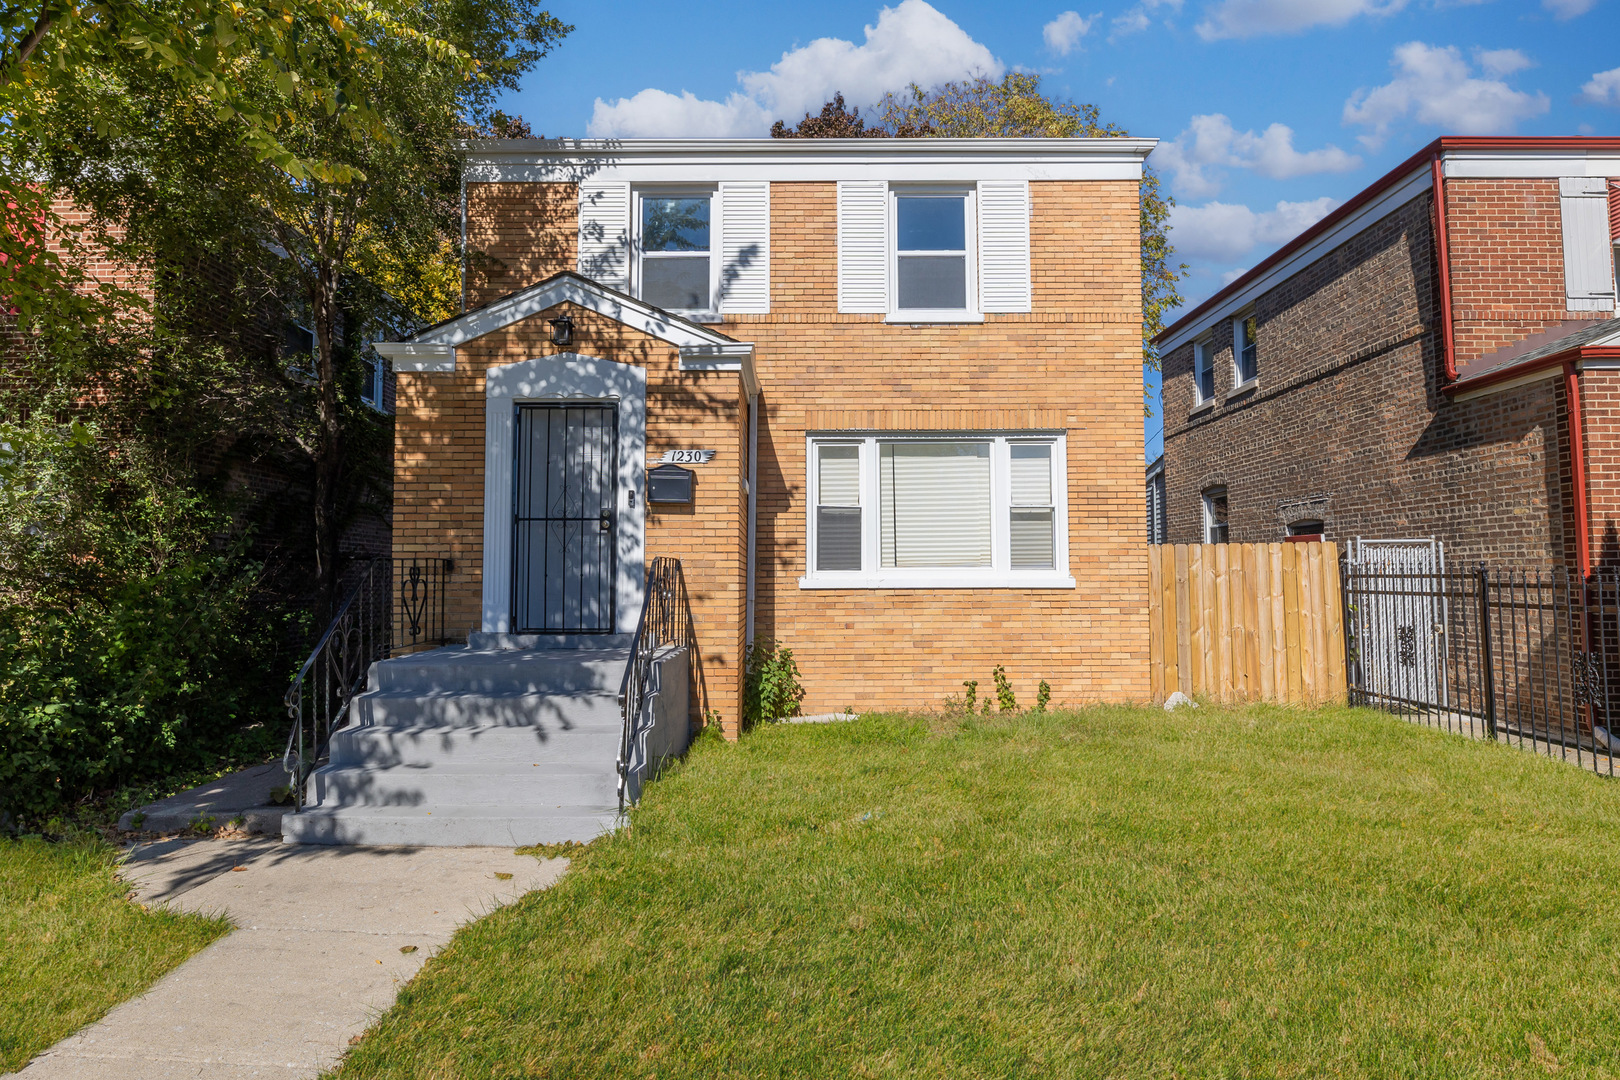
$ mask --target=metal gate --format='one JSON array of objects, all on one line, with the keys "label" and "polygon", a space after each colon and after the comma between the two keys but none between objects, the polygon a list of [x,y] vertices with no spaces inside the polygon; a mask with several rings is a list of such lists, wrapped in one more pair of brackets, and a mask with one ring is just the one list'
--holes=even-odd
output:
[{"label": "metal gate", "polygon": [[520,405],[517,411],[513,554],[513,630],[517,633],[610,633],[614,632],[617,552],[616,506],[617,486],[617,409],[610,405],[558,405]]},{"label": "metal gate", "polygon": [[1361,689],[1375,699],[1423,703],[1443,707],[1450,701],[1445,666],[1447,622],[1446,592],[1438,586],[1445,569],[1443,544],[1436,540],[1364,540],[1356,537],[1349,546],[1346,560],[1361,586],[1354,626],[1354,651],[1360,666]]}]

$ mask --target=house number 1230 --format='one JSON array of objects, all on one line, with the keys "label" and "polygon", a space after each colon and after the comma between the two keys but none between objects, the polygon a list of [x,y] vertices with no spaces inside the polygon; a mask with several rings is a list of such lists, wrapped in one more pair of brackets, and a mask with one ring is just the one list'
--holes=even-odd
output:
[{"label": "house number 1230", "polygon": [[686,464],[703,464],[708,462],[716,452],[710,449],[673,449],[665,452],[660,460],[665,463]]}]

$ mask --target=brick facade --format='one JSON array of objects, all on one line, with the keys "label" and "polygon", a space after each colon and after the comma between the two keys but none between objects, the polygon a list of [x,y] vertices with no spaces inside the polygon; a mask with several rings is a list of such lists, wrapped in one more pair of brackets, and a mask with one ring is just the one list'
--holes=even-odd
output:
[{"label": "brick facade", "polygon": [[[1031,182],[1032,313],[986,316],[984,324],[910,326],[837,311],[836,186],[833,182],[775,182],[771,188],[770,314],[726,317],[719,331],[753,345],[760,387],[755,631],[793,648],[807,691],[805,712],[937,705],[969,678],[987,686],[993,666],[1004,663],[1019,695],[1032,699],[1039,680],[1049,681],[1056,702],[1147,698],[1146,556],[1140,541],[1140,295],[1137,185],[1131,181]],[[801,589],[806,568],[806,433],[855,430],[1065,430],[1072,589]],[[697,472],[697,503],[685,514],[655,507],[648,517],[646,553],[680,556],[693,601],[703,672],[694,714],[713,709],[728,736],[738,730],[745,614],[747,403],[737,374],[680,372],[674,351],[576,308],[576,352],[648,367],[648,460],[677,445],[714,447],[720,452]],[[553,351],[544,337],[547,312],[461,347],[455,375],[401,373],[396,450],[395,553],[451,554],[457,565],[451,626],[477,625],[482,524],[483,372],[486,367]],[[578,192],[573,184],[467,184],[469,245],[482,249],[469,263],[468,302],[474,307],[573,266]]]},{"label": "brick facade", "polygon": [[[1293,521],[1322,519],[1328,539],[1438,537],[1454,566],[1476,563],[1528,568],[1575,564],[1567,406],[1562,379],[1550,377],[1455,401],[1446,394],[1432,195],[1425,190],[1254,299],[1260,373],[1256,389],[1232,396],[1231,323],[1210,317],[1216,386],[1213,405],[1194,408],[1193,344],[1184,344],[1164,358],[1165,465],[1171,542],[1199,542],[1203,535],[1203,492],[1218,485],[1227,488],[1231,542],[1279,540]],[[1566,311],[1558,183],[1557,179],[1450,179],[1446,186],[1455,353],[1460,372],[1498,349],[1564,322],[1611,315]],[[1615,404],[1604,378],[1590,371],[1582,376],[1589,456],[1606,454],[1593,445],[1594,417]],[[1594,520],[1612,511],[1593,506]]]}]

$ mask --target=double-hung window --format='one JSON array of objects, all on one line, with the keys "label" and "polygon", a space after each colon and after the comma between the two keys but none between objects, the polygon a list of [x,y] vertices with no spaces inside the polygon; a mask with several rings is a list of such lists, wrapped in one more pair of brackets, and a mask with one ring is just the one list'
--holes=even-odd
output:
[{"label": "double-hung window", "polygon": [[800,585],[811,588],[910,587],[1073,587],[1067,568],[1063,436],[1025,434],[932,433],[911,435],[811,436],[808,446],[810,506],[808,571]]},{"label": "double-hung window", "polygon": [[637,192],[637,296],[648,303],[670,311],[705,314],[715,310],[715,268],[712,219],[713,192],[700,189],[651,189]]},{"label": "double-hung window", "polygon": [[976,318],[977,279],[973,245],[975,230],[973,189],[958,187],[896,186],[891,189],[894,246],[893,251],[891,307],[894,317],[922,320]]},{"label": "double-hung window", "polygon": [[1257,333],[1258,320],[1253,312],[1233,319],[1233,335],[1234,385],[1240,387],[1256,380],[1258,375]]},{"label": "double-hung window", "polygon": [[1223,544],[1229,541],[1229,506],[1227,489],[1223,487],[1206,489],[1203,493],[1203,508],[1205,543],[1212,544]]},{"label": "double-hung window", "polygon": [[368,349],[361,357],[361,401],[379,411],[385,411],[385,385],[386,373],[385,360]]},{"label": "double-hung window", "polygon": [[1194,407],[1213,400],[1214,388],[1213,342],[1207,338],[1196,341],[1193,346],[1194,374]]}]

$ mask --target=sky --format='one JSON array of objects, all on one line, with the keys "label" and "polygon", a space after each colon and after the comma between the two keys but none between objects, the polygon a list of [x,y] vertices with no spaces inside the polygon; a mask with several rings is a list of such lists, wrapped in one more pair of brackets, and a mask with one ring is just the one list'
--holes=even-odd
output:
[{"label": "sky", "polygon": [[[1180,289],[1190,308],[1440,134],[1620,135],[1620,0],[1121,0],[1079,6],[1024,0],[997,2],[828,0],[815,4],[558,0],[551,12],[576,28],[500,105],[526,118],[537,135],[575,137],[764,136],[774,119],[794,121],[841,90],[849,104],[868,105],[890,90],[1016,70],[1041,74],[1045,92],[1098,106],[1103,120],[1162,141],[1149,160],[1175,200],[1170,238],[1188,271]],[[1144,424],[1145,457],[1158,456],[1163,430],[1156,399]]]}]

